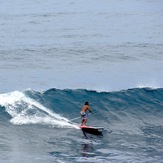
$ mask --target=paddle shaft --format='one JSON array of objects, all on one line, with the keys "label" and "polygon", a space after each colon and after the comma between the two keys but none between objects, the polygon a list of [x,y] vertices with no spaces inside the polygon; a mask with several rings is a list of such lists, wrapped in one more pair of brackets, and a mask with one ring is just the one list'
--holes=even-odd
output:
[{"label": "paddle shaft", "polygon": [[[71,121],[81,118],[81,116],[74,118],[69,121]],[[89,115],[93,113],[88,113],[90,114],[86,114]]]}]

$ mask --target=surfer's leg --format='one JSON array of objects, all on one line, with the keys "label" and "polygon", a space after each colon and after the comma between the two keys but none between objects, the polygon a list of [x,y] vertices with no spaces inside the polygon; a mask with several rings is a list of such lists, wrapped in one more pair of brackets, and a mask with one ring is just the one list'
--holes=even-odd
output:
[{"label": "surfer's leg", "polygon": [[85,112],[81,112],[81,115],[83,119],[82,120],[81,126],[85,125],[87,121],[86,114]]},{"label": "surfer's leg", "polygon": [[86,117],[85,119],[82,120],[84,120],[83,125],[86,125],[87,121]]},{"label": "surfer's leg", "polygon": [[81,126],[85,125],[84,124],[84,119],[82,119]]}]

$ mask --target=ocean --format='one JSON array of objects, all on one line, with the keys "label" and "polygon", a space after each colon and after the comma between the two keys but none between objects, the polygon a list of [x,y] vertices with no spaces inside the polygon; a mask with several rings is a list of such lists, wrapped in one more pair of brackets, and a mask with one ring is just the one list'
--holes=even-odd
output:
[{"label": "ocean", "polygon": [[[57,1],[49,0],[45,1],[37,0],[10,0],[6,1],[2,0],[0,7],[0,112],[0,162],[5,163],[71,163],[75,162],[90,163],[146,163],[163,163],[163,65],[163,0],[90,0],[86,1],[82,0],[55,0]],[[93,114],[89,114],[87,125],[91,126],[104,127],[103,135],[99,136],[88,134],[86,138],[78,125],[81,123],[80,112],[81,108],[85,101],[89,101]]]}]

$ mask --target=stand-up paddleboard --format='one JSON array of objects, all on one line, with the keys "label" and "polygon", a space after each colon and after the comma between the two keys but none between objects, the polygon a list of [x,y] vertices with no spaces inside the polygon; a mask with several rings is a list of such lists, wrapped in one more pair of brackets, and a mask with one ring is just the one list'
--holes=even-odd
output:
[{"label": "stand-up paddleboard", "polygon": [[84,126],[80,126],[82,125],[78,126],[82,129],[82,131],[90,134],[97,135],[102,135],[102,131],[105,129],[102,127],[98,127]]}]

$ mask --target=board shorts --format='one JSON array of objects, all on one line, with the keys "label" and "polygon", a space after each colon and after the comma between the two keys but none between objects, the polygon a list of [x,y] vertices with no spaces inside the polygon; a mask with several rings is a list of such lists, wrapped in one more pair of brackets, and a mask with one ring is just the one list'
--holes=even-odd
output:
[{"label": "board shorts", "polygon": [[86,119],[86,113],[81,111],[80,113],[82,118],[85,119]]}]

